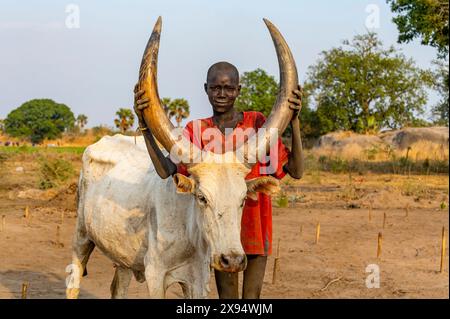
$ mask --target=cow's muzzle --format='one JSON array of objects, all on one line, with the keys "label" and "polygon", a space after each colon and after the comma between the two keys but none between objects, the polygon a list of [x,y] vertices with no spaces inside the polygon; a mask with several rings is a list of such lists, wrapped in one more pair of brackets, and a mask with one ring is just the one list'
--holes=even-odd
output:
[{"label": "cow's muzzle", "polygon": [[245,254],[241,254],[232,252],[233,253],[216,255],[213,258],[212,267],[217,270],[225,272],[237,272],[245,270],[247,263],[247,259]]}]

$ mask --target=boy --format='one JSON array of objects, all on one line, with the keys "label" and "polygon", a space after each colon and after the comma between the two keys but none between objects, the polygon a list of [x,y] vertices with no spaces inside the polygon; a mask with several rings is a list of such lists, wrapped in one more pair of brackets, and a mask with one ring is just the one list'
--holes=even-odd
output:
[{"label": "boy", "polygon": [[[247,198],[243,211],[241,226],[241,240],[248,262],[244,275],[242,297],[246,299],[256,299],[260,297],[268,255],[272,252],[272,213],[271,198],[264,194],[258,194],[258,200]],[[234,107],[234,103],[240,92],[239,73],[235,66],[227,62],[218,62],[210,67],[207,74],[207,80],[204,87],[213,109],[213,117],[200,120],[201,133],[208,128],[218,129],[221,133],[222,142],[227,139],[226,129],[247,128],[259,129],[265,122],[265,116],[258,112],[238,112]],[[300,134],[298,114],[301,108],[302,92],[300,86],[289,99],[290,107],[294,112],[291,122],[292,132],[292,151],[287,150],[279,138],[278,145],[278,154],[276,171],[270,175],[280,179],[287,174],[296,179],[301,179],[303,172],[303,154]],[[157,172],[161,178],[166,178],[176,173],[187,175],[188,173],[184,165],[175,165],[169,158],[164,156],[157,145],[151,133],[146,127],[142,114],[142,110],[149,106],[147,99],[141,99],[144,91],[135,92],[134,108],[139,120],[139,125],[143,133],[148,151]],[[215,275],[219,298],[226,299],[235,299],[239,298],[238,273],[228,273],[215,271]],[[194,133],[192,121],[187,124],[185,131],[191,141],[201,148],[209,143],[202,134],[198,137]],[[259,176],[264,169],[264,164],[257,163],[245,179],[250,179]]]}]

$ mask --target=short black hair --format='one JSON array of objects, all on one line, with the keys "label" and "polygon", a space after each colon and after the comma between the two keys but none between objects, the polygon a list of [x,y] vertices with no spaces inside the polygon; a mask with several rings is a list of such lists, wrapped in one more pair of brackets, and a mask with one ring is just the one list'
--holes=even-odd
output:
[{"label": "short black hair", "polygon": [[238,80],[236,81],[239,82],[239,74],[238,70],[233,64],[223,61],[222,62],[218,62],[214,64],[208,69],[207,76],[207,83],[210,78],[211,77],[213,72],[228,72],[234,77]]}]

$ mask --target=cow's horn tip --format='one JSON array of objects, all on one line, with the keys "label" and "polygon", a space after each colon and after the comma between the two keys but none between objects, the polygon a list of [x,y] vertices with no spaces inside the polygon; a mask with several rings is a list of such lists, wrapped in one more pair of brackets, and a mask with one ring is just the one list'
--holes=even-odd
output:
[{"label": "cow's horn tip", "polygon": [[267,27],[269,27],[269,28],[273,26],[273,25],[267,18],[263,18],[263,20]]},{"label": "cow's horn tip", "polygon": [[158,30],[159,31],[161,30],[162,20],[162,16],[158,16],[158,18],[156,22],[154,27],[154,31]]}]

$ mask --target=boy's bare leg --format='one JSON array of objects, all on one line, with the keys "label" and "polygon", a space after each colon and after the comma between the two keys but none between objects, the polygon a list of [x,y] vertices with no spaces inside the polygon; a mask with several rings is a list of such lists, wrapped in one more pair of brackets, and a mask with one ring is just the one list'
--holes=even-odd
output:
[{"label": "boy's bare leg", "polygon": [[239,299],[238,278],[238,273],[232,273],[222,272],[215,270],[215,275],[216,285],[220,300],[221,299]]},{"label": "boy's bare leg", "polygon": [[264,277],[267,260],[267,256],[255,255],[247,255],[247,267],[244,272],[243,286],[243,290],[242,299],[259,299],[262,288]]}]

